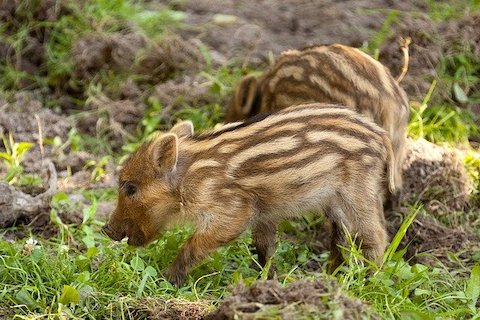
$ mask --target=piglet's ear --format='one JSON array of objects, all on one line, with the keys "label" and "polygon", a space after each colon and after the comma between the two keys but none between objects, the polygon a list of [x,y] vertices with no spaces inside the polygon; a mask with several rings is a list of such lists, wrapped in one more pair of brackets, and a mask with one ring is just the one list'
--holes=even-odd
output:
[{"label": "piglet's ear", "polygon": [[193,123],[189,120],[185,121],[182,121],[173,126],[169,132],[175,134],[180,138],[181,137],[192,137],[194,132],[194,130]]},{"label": "piglet's ear", "polygon": [[235,98],[235,106],[237,110],[241,115],[245,116],[249,116],[253,108],[256,95],[257,95],[257,90],[258,82],[256,77],[252,75],[248,75],[243,78],[240,83],[236,89],[235,95],[234,100]]},{"label": "piglet's ear", "polygon": [[178,139],[177,135],[171,133],[167,133],[158,137],[154,140],[152,149],[153,151],[153,161],[159,171],[166,172],[170,172],[175,170],[176,168],[178,157]]}]

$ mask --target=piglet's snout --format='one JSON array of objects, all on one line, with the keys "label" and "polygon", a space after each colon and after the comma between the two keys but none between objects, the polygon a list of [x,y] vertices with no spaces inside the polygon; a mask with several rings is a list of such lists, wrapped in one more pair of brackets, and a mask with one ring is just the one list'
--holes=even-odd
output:
[{"label": "piglet's snout", "polygon": [[107,236],[116,241],[120,241],[121,240],[125,237],[125,233],[116,231],[107,223],[107,224],[102,227],[102,230]]}]

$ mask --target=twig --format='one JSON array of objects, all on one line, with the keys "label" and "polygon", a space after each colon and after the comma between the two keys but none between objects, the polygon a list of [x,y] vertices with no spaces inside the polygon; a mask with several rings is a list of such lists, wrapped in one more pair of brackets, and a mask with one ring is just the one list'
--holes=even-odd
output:
[{"label": "twig", "polygon": [[43,138],[43,127],[39,116],[37,115],[39,114],[35,114],[36,121],[37,121],[38,130],[39,138],[38,136],[38,141],[42,158],[43,160],[44,155]]},{"label": "twig", "polygon": [[409,37],[403,38],[403,36],[400,40],[400,47],[403,53],[403,57],[404,59],[403,64],[400,75],[399,75],[396,80],[399,84],[402,81],[408,70],[409,64],[409,46],[411,43],[411,38]]},{"label": "twig", "polygon": [[52,161],[48,161],[47,164],[48,170],[49,172],[48,189],[43,193],[36,196],[41,198],[46,199],[51,197],[56,193],[57,189],[57,172],[54,165]]}]

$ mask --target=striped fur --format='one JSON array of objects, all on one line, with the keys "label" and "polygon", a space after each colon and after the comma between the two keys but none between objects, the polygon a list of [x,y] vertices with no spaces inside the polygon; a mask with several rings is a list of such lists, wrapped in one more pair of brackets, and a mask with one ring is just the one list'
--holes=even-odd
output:
[{"label": "striped fur", "polygon": [[239,121],[259,113],[285,108],[294,105],[313,102],[336,103],[347,106],[369,117],[388,132],[391,140],[396,161],[396,189],[400,191],[402,187],[402,165],[405,151],[406,127],[409,117],[409,109],[407,97],[403,90],[393,78],[387,68],[380,63],[358,49],[337,44],[307,47],[301,50],[292,50],[283,53],[272,67],[259,77],[247,76],[240,82],[235,91],[234,96],[226,110],[225,118],[226,122]]},{"label": "striped fur", "polygon": [[332,245],[333,267],[342,262],[336,244],[344,243],[342,225],[361,242],[366,257],[380,263],[387,241],[384,223],[382,199],[386,183],[393,189],[395,184],[393,153],[388,135],[372,121],[345,107],[315,103],[291,107],[269,115],[264,115],[198,135],[192,133],[190,122],[182,122],[171,130],[146,143],[130,156],[121,170],[118,204],[104,229],[111,238],[119,241],[127,235],[130,245],[147,245],[163,230],[174,223],[186,220],[195,221],[196,229],[166,273],[167,277],[176,284],[182,283],[188,271],[194,264],[219,247],[238,237],[247,227],[251,226],[259,260],[263,266],[274,251],[276,230],[280,221],[298,216],[307,211],[324,212],[333,224],[335,230]]}]

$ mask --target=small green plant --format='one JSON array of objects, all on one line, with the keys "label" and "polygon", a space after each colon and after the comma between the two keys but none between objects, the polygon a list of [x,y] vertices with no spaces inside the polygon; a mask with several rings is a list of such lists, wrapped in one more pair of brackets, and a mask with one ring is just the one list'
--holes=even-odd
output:
[{"label": "small green plant", "polygon": [[27,142],[22,142],[18,143],[14,141],[13,134],[9,132],[8,138],[2,133],[2,139],[5,150],[4,152],[0,152],[0,156],[3,160],[3,162],[7,169],[7,175],[3,178],[11,184],[15,183],[23,172],[23,168],[21,164],[26,154],[31,148],[34,144]]},{"label": "small green plant", "polygon": [[477,89],[480,84],[480,58],[472,52],[472,49],[467,44],[459,44],[454,47],[455,53],[453,54],[442,57],[437,68],[437,73],[444,84],[449,88],[455,103],[463,106],[467,106],[480,102],[480,94]]},{"label": "small green plant", "polygon": [[[233,66],[229,67],[225,66],[216,70],[208,69],[200,74],[211,82],[209,92],[217,96],[222,99],[228,96],[232,93],[233,89],[242,77],[246,74],[259,74],[260,72],[255,70],[245,69]],[[208,57],[208,52],[204,48],[203,55]]]},{"label": "small green plant", "polygon": [[449,105],[429,106],[428,103],[434,91],[437,82],[434,80],[429,90],[422,103],[418,106],[411,106],[411,117],[408,126],[408,133],[414,138],[424,138],[432,142],[467,142],[469,137],[477,133],[479,129],[471,113],[466,110],[462,110]]},{"label": "small green plant", "polygon": [[136,150],[139,146],[144,140],[149,138],[156,132],[160,129],[160,125],[162,120],[160,116],[163,107],[157,98],[151,97],[147,100],[148,106],[144,116],[139,125],[137,129],[137,135],[128,143],[122,146],[122,150],[125,154],[120,161],[121,162],[125,160],[126,156]]},{"label": "small green plant", "polygon": [[396,10],[391,10],[388,14],[383,23],[381,28],[370,40],[364,49],[367,53],[372,54],[378,61],[379,49],[385,41],[392,33],[392,26],[398,22],[399,18],[400,12]]},{"label": "small green plant", "polygon": [[180,119],[187,119],[192,121],[194,125],[195,132],[200,132],[206,129],[212,128],[218,123],[223,122],[223,111],[220,105],[216,104],[210,104],[197,108],[191,107],[187,105],[183,108],[174,114],[174,117]]},{"label": "small green plant", "polygon": [[23,174],[18,180],[18,185],[21,186],[27,186],[38,187],[42,186],[43,183],[42,178],[35,174]]},{"label": "small green plant", "polygon": [[91,160],[87,161],[84,167],[85,170],[92,168],[91,177],[92,182],[98,182],[102,180],[106,174],[106,165],[112,161],[112,157],[108,155],[107,156],[103,156],[100,160]]},{"label": "small green plant", "polygon": [[476,206],[480,206],[480,157],[479,153],[472,150],[469,150],[462,159],[472,180],[471,202]]},{"label": "small green plant", "polygon": [[148,36],[153,37],[157,35],[162,34],[172,28],[181,26],[186,17],[185,12],[172,10],[168,8],[164,8],[161,10],[139,10],[131,19],[137,23],[145,32]]},{"label": "small green plant", "polygon": [[427,0],[428,10],[428,14],[433,20],[438,21],[447,21],[453,19],[457,19],[463,16],[465,13],[480,10],[480,2],[477,0],[459,0],[447,1]]}]

